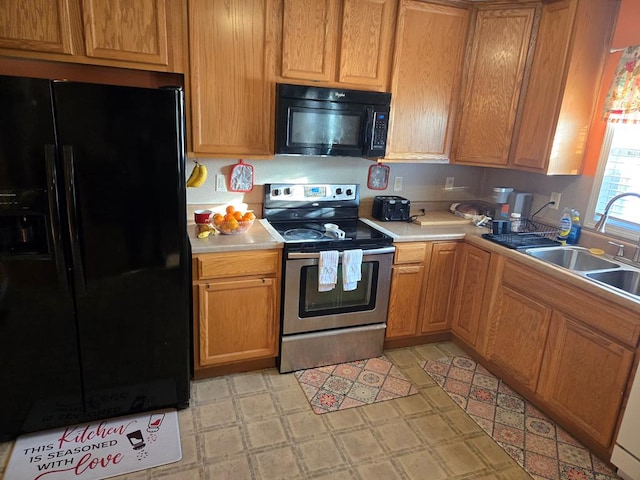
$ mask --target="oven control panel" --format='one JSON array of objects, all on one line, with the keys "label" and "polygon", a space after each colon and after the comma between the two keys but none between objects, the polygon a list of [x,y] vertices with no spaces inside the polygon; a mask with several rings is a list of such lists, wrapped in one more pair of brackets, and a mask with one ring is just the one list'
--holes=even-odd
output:
[{"label": "oven control panel", "polygon": [[358,200],[358,189],[356,184],[268,184],[269,191],[265,192],[268,199],[273,201],[302,202],[307,202],[350,201]]}]

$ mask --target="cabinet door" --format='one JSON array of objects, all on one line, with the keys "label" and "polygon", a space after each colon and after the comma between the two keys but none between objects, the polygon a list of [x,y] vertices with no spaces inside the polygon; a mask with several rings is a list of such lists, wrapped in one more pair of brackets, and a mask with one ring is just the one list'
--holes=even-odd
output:
[{"label": "cabinet door", "polygon": [[276,300],[278,292],[276,279],[271,278],[230,281],[217,281],[207,284],[198,284],[199,330],[199,366],[208,366],[262,358],[275,357],[277,353],[277,335]]},{"label": "cabinet door", "polygon": [[576,2],[566,0],[545,5],[542,12],[533,64],[526,96],[524,102],[521,127],[518,136],[513,165],[544,170],[553,135],[560,100],[562,83],[565,73],[565,66],[569,45]]},{"label": "cabinet door", "polygon": [[392,33],[395,16],[396,0],[344,0],[342,22],[338,81],[345,84],[368,85],[382,89],[387,86],[390,67],[390,59],[392,44]]},{"label": "cabinet door", "polygon": [[433,244],[427,275],[425,279],[425,287],[426,291],[421,329],[422,333],[447,330],[449,326],[449,313],[450,299],[453,294],[455,266],[458,244],[454,242]]},{"label": "cabinet door", "polygon": [[633,352],[617,344],[598,333],[574,321],[569,316],[554,311],[554,316],[545,353],[539,392],[550,407],[590,436],[607,449],[611,444],[633,360]]},{"label": "cabinet door", "polygon": [[444,161],[449,161],[454,119],[458,100],[460,79],[469,12],[466,8],[452,7],[410,0],[401,0],[397,23],[391,85],[392,97],[389,138],[386,159],[422,159]]},{"label": "cabinet door", "polygon": [[329,81],[333,79],[335,74],[337,32],[339,9],[338,0],[284,0],[283,9],[282,42],[282,77],[287,78],[322,81]]},{"label": "cabinet door", "polygon": [[191,122],[192,149],[195,153],[214,154],[222,156],[253,155],[268,155],[273,152],[272,97],[272,86],[269,81],[269,69],[272,62],[267,57],[268,34],[266,10],[268,3],[261,0],[189,0],[189,35]]},{"label": "cabinet door", "polygon": [[21,0],[2,2],[2,13],[0,17],[0,48],[66,54],[75,54],[74,47],[71,16],[73,11],[73,0]]},{"label": "cabinet door", "polygon": [[454,159],[456,163],[507,166],[530,38],[534,14],[534,7],[479,10],[477,14],[473,39],[468,60],[465,89],[463,94],[460,121],[457,134]]},{"label": "cabinet door", "polygon": [[137,0],[133,2],[129,0],[82,0],[86,53],[88,57],[164,65],[168,65],[167,42],[167,16],[165,0]]},{"label": "cabinet door", "polygon": [[487,353],[488,359],[510,375],[521,385],[534,392],[538,381],[552,310],[548,307],[503,284],[500,288],[496,302],[491,311],[491,321]]},{"label": "cabinet door", "polygon": [[452,303],[452,329],[454,334],[466,341],[470,346],[475,346],[481,317],[485,286],[491,257],[490,253],[466,243],[463,247],[456,269],[458,278]]},{"label": "cabinet door", "polygon": [[420,301],[423,283],[424,265],[397,265],[392,267],[392,274],[389,307],[387,319],[386,339],[414,335],[417,330],[418,318],[420,311]]},{"label": "cabinet door", "polygon": [[522,110],[522,120],[513,157],[513,165],[524,170],[550,174],[580,174],[590,125],[595,106],[605,58],[609,55],[610,37],[618,9],[618,2],[614,0],[563,0],[543,5],[529,82]]}]

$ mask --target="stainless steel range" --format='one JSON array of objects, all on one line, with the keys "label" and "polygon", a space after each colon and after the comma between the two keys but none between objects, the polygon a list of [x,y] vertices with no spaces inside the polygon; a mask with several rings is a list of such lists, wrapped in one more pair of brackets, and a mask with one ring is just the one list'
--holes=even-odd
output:
[{"label": "stainless steel range", "polygon": [[[308,368],[375,357],[382,354],[388,305],[394,247],[391,237],[358,220],[359,184],[265,184],[263,216],[284,240],[281,328],[279,367],[281,373]],[[323,252],[336,252],[338,260],[335,270],[336,286],[326,292],[319,281],[319,266]],[[360,279],[355,287],[345,288],[343,281],[344,259],[362,250],[362,261],[357,263],[360,268]]]}]

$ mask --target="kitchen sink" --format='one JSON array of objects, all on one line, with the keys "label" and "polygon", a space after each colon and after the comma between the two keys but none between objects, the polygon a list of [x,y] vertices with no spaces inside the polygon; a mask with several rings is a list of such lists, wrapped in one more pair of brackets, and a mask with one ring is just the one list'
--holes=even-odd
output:
[{"label": "kitchen sink", "polygon": [[597,272],[586,273],[586,276],[591,279],[605,284],[636,296],[640,295],[640,270],[631,270],[621,269],[619,270],[613,270]]},{"label": "kitchen sink", "polygon": [[549,263],[575,271],[587,271],[611,269],[619,268],[621,265],[590,253],[586,248],[574,246],[561,246],[557,247],[539,248],[528,249],[524,252],[529,255]]}]

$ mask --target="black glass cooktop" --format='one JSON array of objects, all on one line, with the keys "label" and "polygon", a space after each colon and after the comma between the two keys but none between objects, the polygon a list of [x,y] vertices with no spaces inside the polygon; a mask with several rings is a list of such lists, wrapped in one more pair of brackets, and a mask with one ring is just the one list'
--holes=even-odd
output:
[{"label": "black glass cooktop", "polygon": [[[357,219],[351,220],[342,219],[334,222],[324,221],[320,222],[302,221],[270,222],[273,228],[281,235],[285,242],[285,247],[289,250],[310,251],[320,249],[324,250],[333,249],[341,251],[347,249],[360,248],[365,249],[391,245],[393,241],[391,237],[379,231]],[[340,238],[334,233],[325,229],[324,223],[335,223],[339,229],[345,232],[344,238]]]}]

